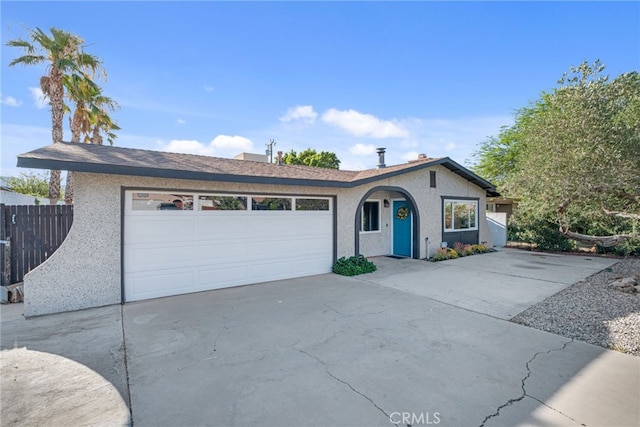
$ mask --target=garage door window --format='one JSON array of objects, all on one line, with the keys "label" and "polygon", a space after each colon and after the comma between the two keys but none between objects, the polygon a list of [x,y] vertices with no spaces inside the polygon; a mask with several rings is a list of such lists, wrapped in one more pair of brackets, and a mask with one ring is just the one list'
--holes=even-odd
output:
[{"label": "garage door window", "polygon": [[137,211],[165,211],[188,210],[193,210],[193,197],[190,193],[189,195],[172,193],[156,193],[136,192],[132,194],[132,210]]},{"label": "garage door window", "polygon": [[247,197],[241,196],[215,195],[201,195],[199,198],[198,209],[202,211],[221,210],[247,210]]},{"label": "garage door window", "polygon": [[329,199],[297,198],[296,199],[296,211],[329,211]]},{"label": "garage door window", "polygon": [[267,211],[288,211],[292,210],[292,198],[261,197],[252,197],[252,210]]}]

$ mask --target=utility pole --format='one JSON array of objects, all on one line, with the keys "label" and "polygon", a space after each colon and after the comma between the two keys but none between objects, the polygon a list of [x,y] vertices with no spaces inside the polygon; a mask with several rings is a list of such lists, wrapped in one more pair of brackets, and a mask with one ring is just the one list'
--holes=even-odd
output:
[{"label": "utility pole", "polygon": [[266,150],[266,155],[269,156],[269,163],[273,163],[273,146],[276,145],[276,141],[274,139],[270,139],[270,142],[266,144],[267,149]]}]

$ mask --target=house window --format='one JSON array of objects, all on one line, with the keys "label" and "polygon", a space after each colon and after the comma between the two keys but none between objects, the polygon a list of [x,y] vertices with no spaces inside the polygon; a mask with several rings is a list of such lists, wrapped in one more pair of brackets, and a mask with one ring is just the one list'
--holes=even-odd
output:
[{"label": "house window", "polygon": [[460,200],[444,199],[444,225],[445,231],[476,230],[478,229],[477,219],[478,215],[478,202],[474,200]]},{"label": "house window", "polygon": [[365,201],[364,206],[363,204],[361,215],[362,215],[361,226],[361,232],[371,232],[380,231],[380,201]]},{"label": "house window", "polygon": [[496,207],[495,203],[488,203],[487,202],[486,207],[487,212],[496,212]]}]

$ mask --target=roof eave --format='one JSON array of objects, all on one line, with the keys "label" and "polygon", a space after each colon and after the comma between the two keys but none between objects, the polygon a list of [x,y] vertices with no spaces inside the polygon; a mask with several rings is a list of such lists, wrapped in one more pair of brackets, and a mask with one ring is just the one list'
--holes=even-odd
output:
[{"label": "roof eave", "polygon": [[228,182],[285,185],[291,185],[346,188],[351,186],[350,182],[307,179],[264,176],[254,176],[210,173],[204,172],[145,167],[101,164],[78,162],[74,162],[26,157],[18,157],[17,167],[53,170],[64,170],[78,172],[123,175],[147,177],[192,180]]}]

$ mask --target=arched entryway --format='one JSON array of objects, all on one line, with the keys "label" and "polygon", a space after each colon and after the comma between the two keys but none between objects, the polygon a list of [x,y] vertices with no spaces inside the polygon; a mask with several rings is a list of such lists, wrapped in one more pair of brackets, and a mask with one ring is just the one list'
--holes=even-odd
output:
[{"label": "arched entryway", "polygon": [[[360,231],[362,228],[362,210],[365,203],[375,192],[386,191],[400,194],[408,206],[410,213],[411,221],[411,225],[410,229],[412,246],[411,252],[411,257],[418,260],[420,257],[419,232],[420,228],[419,226],[420,222],[419,211],[415,200],[408,191],[400,187],[392,186],[377,186],[366,192],[362,197],[357,207],[355,214],[355,225],[354,229],[355,241],[355,254],[357,257],[360,253]],[[394,207],[392,202],[390,202],[390,208]]]}]

